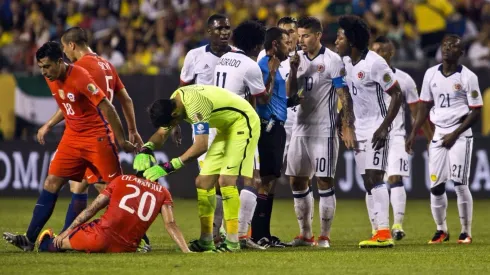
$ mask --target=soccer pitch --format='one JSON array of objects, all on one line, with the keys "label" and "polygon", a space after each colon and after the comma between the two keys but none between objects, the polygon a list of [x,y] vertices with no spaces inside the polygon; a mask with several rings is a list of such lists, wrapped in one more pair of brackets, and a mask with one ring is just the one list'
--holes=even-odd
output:
[{"label": "soccer pitch", "polygon": [[[328,273],[349,274],[353,273],[366,274],[490,274],[490,224],[489,217],[490,200],[475,201],[473,224],[473,245],[460,245],[456,244],[460,228],[455,199],[449,199],[448,224],[451,237],[450,242],[440,245],[430,245],[426,244],[435,231],[428,200],[420,201],[408,201],[404,226],[407,236],[392,249],[358,249],[358,242],[368,238],[371,230],[363,200],[347,200],[339,199],[331,237],[331,249],[307,248],[270,249],[266,251],[245,251],[238,253],[216,254],[183,254],[176,251],[176,247],[164,230],[161,218],[157,219],[149,231],[149,236],[154,250],[147,254],[89,254],[72,252],[55,254],[25,253],[6,243],[0,247],[0,274],[72,274],[76,273],[97,274],[226,274],[323,274]],[[0,203],[0,231],[25,232],[30,219],[36,199],[13,199],[1,198]],[[275,200],[272,221],[272,232],[284,241],[289,241],[299,232],[292,200]],[[190,200],[175,200],[176,220],[188,241],[199,236],[199,226],[196,201]],[[62,227],[69,200],[61,198],[47,226],[59,231]],[[319,235],[318,204],[315,209],[314,234]]]}]

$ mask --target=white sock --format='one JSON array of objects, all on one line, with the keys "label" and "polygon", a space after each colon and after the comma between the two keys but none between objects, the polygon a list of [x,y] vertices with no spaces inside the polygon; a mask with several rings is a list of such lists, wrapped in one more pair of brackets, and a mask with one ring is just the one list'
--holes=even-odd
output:
[{"label": "white sock", "polygon": [[335,213],[336,206],[336,202],[335,189],[331,188],[326,190],[319,190],[320,200],[319,204],[319,208],[321,227],[321,232],[320,236],[330,237],[330,233],[331,227]]},{"label": "white sock", "polygon": [[437,196],[431,193],[431,209],[434,220],[437,226],[437,230],[441,230],[445,232],[449,231],[448,230],[446,220],[446,214],[448,202],[446,193],[443,194],[439,196]]},{"label": "white sock", "polygon": [[223,224],[223,209],[222,196],[220,195],[216,195],[216,206],[214,215],[213,228],[213,235],[215,239],[218,235],[219,237],[219,231]]},{"label": "white sock", "polygon": [[310,193],[310,188],[302,191],[293,191],[294,201],[294,205],[295,211],[300,229],[300,235],[306,238],[312,238],[312,228],[311,230],[312,218],[311,211],[313,199],[309,197]]},{"label": "white sock", "polygon": [[377,230],[376,219],[376,218],[374,214],[374,203],[373,196],[368,193],[366,193],[366,198],[365,198],[368,214],[369,219],[372,227],[372,231],[373,231]]},{"label": "white sock", "polygon": [[376,224],[378,229],[389,229],[389,204],[390,202],[388,190],[385,184],[383,183],[376,186],[371,189],[371,193],[373,197],[374,205],[374,213]]},{"label": "white sock", "polygon": [[462,228],[460,233],[467,233],[470,237],[471,235],[472,216],[473,212],[473,202],[472,195],[467,185],[455,185],[455,189],[457,196],[457,201],[460,220]]},{"label": "white sock", "polygon": [[402,225],[405,213],[406,203],[406,192],[402,182],[400,187],[400,183],[396,183],[392,185],[391,186],[391,195],[390,197],[391,203],[393,210],[394,220],[394,224],[398,224]]},{"label": "white sock", "polygon": [[307,196],[309,200],[308,204],[310,207],[311,221],[311,225],[312,223],[314,218],[315,206],[313,192],[310,186],[309,191],[310,189],[308,196]]},{"label": "white sock", "polygon": [[238,234],[239,237],[246,236],[253,217],[254,212],[257,204],[257,196],[253,187],[246,186],[240,193],[240,208],[238,220],[239,223]]}]

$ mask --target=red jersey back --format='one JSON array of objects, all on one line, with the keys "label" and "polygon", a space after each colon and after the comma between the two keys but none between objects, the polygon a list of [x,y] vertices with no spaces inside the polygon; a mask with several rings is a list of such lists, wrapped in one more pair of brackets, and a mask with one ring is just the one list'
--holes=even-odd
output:
[{"label": "red jersey back", "polygon": [[106,188],[102,194],[110,197],[110,203],[107,211],[102,215],[100,225],[104,232],[120,244],[126,245],[130,247],[137,247],[141,239],[161,211],[162,205],[172,205],[172,199],[168,190],[159,184],[131,175],[122,175],[113,180]]},{"label": "red jersey back", "polygon": [[113,98],[115,93],[116,93],[124,88],[124,86],[119,77],[113,65],[105,59],[101,57],[94,53],[85,55],[75,62],[74,64],[82,67],[88,71],[95,81],[95,82],[104,92],[109,101],[112,103]]},{"label": "red jersey back", "polygon": [[68,65],[65,80],[59,80],[51,81],[46,79],[48,85],[64,116],[67,127],[65,133],[80,136],[89,136],[106,135],[108,132],[107,124],[100,111],[97,107],[101,101],[105,98],[104,94],[87,71],[82,67],[74,65]]}]

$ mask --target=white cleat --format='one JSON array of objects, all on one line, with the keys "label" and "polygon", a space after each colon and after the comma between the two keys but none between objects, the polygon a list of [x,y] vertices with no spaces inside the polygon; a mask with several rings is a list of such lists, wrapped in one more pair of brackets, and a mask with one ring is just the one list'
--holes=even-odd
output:
[{"label": "white cleat", "polygon": [[321,248],[330,248],[330,241],[329,237],[321,236],[318,239],[317,246]]},{"label": "white cleat", "polygon": [[289,243],[288,244],[289,246],[296,247],[306,246],[311,247],[316,245],[313,235],[311,238],[307,239],[300,235],[300,236],[295,237],[295,239]]},{"label": "white cleat", "polygon": [[267,249],[268,246],[262,246],[256,243],[250,239],[248,238],[244,239],[242,239],[239,241],[241,250],[242,249],[248,249],[263,250]]}]

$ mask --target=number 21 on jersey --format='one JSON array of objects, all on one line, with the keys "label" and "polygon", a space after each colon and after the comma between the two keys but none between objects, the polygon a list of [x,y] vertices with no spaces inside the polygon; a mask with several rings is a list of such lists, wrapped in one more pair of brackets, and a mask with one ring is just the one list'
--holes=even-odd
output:
[{"label": "number 21 on jersey", "polygon": [[[137,209],[137,216],[143,221],[149,221],[155,208],[156,204],[156,198],[153,193],[148,192],[144,192],[141,197],[140,202]],[[135,198],[139,196],[141,192],[139,187],[131,184],[128,184],[125,186],[134,189],[134,192],[126,195],[122,198],[119,204],[119,208],[120,208],[132,214],[136,213],[134,209],[126,205],[127,201],[131,199]],[[146,203],[148,199],[150,199],[149,206],[146,214],[143,212],[145,208]]]}]

